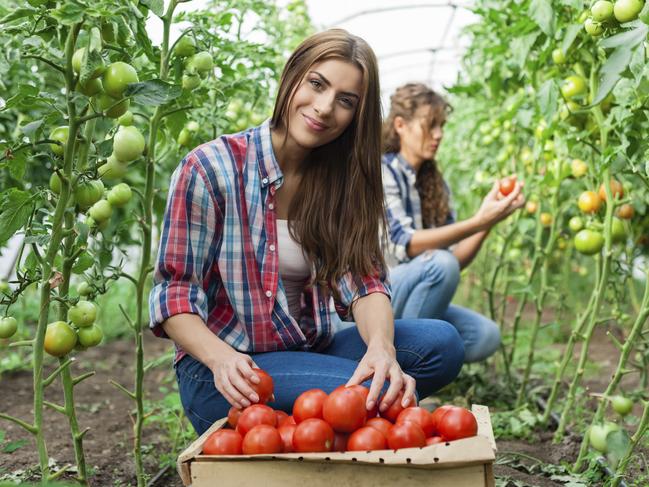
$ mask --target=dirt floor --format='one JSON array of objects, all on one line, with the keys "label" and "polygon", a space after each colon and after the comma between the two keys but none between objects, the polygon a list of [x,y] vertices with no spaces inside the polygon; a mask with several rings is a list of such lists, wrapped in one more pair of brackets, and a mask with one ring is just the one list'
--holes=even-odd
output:
[{"label": "dirt floor", "polygon": [[[134,470],[131,456],[132,432],[129,413],[133,406],[132,402],[108,382],[112,379],[129,387],[132,382],[132,345],[127,339],[109,343],[83,353],[75,367],[75,375],[85,372],[84,363],[90,370],[95,369],[97,374],[76,387],[75,392],[80,406],[78,412],[80,427],[90,429],[84,440],[88,463],[92,468],[91,486],[119,486],[134,485]],[[511,458],[511,451],[522,461],[497,464],[495,468],[496,475],[503,480],[502,486],[562,486],[565,482],[551,480],[547,474],[536,473],[533,467],[535,458],[550,464],[574,461],[581,439],[575,435],[568,435],[562,445],[551,445],[551,434],[540,433],[537,442],[498,440],[499,459]],[[28,420],[32,417],[31,372],[8,373],[0,378],[0,411]],[[4,475],[28,470],[37,464],[37,457],[31,437],[13,423],[2,421],[0,429],[5,431],[5,441],[27,440],[27,444],[10,454],[0,452],[0,479]],[[45,408],[46,434],[50,456],[59,467],[75,462],[67,422],[61,415]],[[602,366],[602,373],[586,382],[592,391],[601,392],[605,386],[618,355],[605,334],[605,328],[597,331],[590,356]],[[146,375],[146,390],[149,399],[159,399],[163,395],[157,390],[168,370],[160,366]],[[169,342],[146,335],[146,360],[160,356],[169,350]],[[163,433],[145,427],[144,444],[152,445],[152,451],[165,446]],[[174,470],[168,469],[153,485],[174,487],[182,485]],[[56,383],[46,391],[47,400],[61,403],[60,386]],[[148,454],[147,472],[152,477],[159,473],[156,454]],[[28,474],[22,473],[21,478],[27,478]]]}]

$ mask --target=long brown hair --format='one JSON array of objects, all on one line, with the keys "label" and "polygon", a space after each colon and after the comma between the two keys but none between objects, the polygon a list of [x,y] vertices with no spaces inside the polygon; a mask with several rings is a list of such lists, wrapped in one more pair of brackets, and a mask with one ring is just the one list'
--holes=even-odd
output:
[{"label": "long brown hair", "polygon": [[356,277],[375,275],[385,267],[379,236],[385,222],[380,158],[381,118],[380,93],[377,62],[373,51],[364,40],[341,29],[332,29],[312,35],[302,42],[290,57],[282,73],[271,124],[288,130],[289,107],[295,93],[313,64],[329,59],[339,59],[353,64],[362,71],[363,76],[361,97],[352,121],[338,139],[312,150],[301,169],[301,183],[291,202],[288,212],[290,235],[302,245],[305,255],[316,264],[316,283],[327,286],[339,298],[337,281],[349,271]]},{"label": "long brown hair", "polygon": [[[451,107],[440,95],[424,84],[420,83],[409,83],[398,88],[391,97],[390,112],[383,126],[383,149],[385,153],[397,153],[401,150],[400,138],[395,129],[394,124],[395,117],[399,116],[408,122],[412,121],[418,108],[422,106],[430,106],[432,115],[430,119],[425,121],[426,126],[421,128],[427,130],[441,117],[445,119]],[[416,188],[421,199],[422,221],[424,228],[443,225],[447,219],[449,211],[449,197],[442,174],[435,160],[425,160],[417,171]]]}]

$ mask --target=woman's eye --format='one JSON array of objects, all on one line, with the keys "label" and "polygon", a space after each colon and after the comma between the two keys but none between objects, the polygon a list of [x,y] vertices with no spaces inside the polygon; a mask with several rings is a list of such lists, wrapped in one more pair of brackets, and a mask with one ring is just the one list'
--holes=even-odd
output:
[{"label": "woman's eye", "polygon": [[319,80],[315,79],[311,79],[309,82],[313,87],[318,88],[322,86],[321,82]]},{"label": "woman's eye", "polygon": [[341,98],[340,101],[347,107],[351,107],[353,106],[353,102],[348,98]]}]

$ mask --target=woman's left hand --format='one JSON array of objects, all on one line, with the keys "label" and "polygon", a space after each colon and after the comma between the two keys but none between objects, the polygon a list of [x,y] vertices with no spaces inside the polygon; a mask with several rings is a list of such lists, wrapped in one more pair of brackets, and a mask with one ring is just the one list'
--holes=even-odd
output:
[{"label": "woman's left hand", "polygon": [[389,387],[382,399],[379,408],[382,413],[397,399],[399,392],[404,391],[401,403],[402,407],[416,404],[415,389],[416,383],[415,379],[404,373],[396,359],[396,353],[393,345],[370,345],[351,378],[347,381],[347,386],[361,383],[372,376],[372,381],[366,403],[368,411],[374,407],[386,379],[390,382]]}]

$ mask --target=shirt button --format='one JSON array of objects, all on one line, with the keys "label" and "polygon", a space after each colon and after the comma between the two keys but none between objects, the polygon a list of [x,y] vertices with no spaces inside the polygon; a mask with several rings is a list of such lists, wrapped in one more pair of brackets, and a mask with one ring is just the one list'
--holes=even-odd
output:
[{"label": "shirt button", "polygon": [[272,292],[269,290],[267,290],[266,293],[265,293],[268,298],[271,298],[272,296]]},{"label": "shirt button", "polygon": [[273,252],[275,251],[275,245],[271,244],[269,247],[270,251]]},{"label": "shirt button", "polygon": [[270,210],[273,210],[274,209],[274,205],[273,203],[269,203],[269,205],[268,206]]},{"label": "shirt button", "polygon": [[268,178],[263,178],[262,181],[263,184],[267,184],[268,182]]}]

